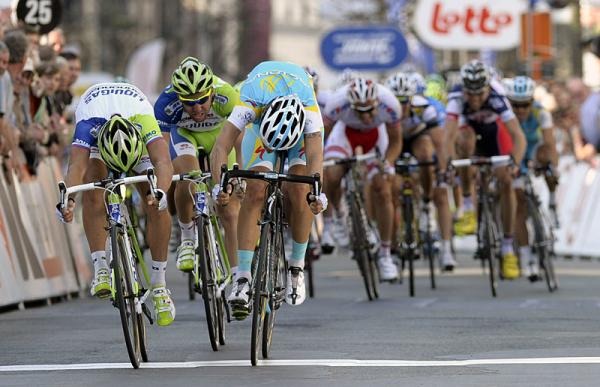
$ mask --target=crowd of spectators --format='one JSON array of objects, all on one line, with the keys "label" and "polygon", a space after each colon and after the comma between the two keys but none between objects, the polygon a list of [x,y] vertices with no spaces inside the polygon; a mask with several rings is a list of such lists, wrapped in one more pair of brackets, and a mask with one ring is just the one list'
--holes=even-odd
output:
[{"label": "crowd of spectators", "polygon": [[35,175],[38,163],[44,157],[50,155],[62,162],[69,143],[73,127],[72,109],[68,109],[73,97],[71,89],[79,77],[81,66],[78,50],[65,45],[65,37],[61,30],[57,29],[42,37],[34,28],[14,26],[0,31],[0,151],[6,176],[10,180],[14,174],[21,179],[26,174]]}]

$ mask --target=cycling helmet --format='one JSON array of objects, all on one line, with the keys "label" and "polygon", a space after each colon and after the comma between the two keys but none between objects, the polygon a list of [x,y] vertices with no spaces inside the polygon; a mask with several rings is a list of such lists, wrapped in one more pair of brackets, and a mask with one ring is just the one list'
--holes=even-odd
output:
[{"label": "cycling helmet", "polygon": [[366,104],[375,101],[377,98],[377,92],[376,83],[369,79],[360,77],[352,81],[348,90],[348,99],[351,105]]},{"label": "cycling helmet", "polygon": [[353,70],[349,69],[344,69],[342,73],[339,76],[337,84],[338,84],[338,88],[346,85],[350,83],[355,79],[360,77],[359,73]]},{"label": "cycling helmet", "polygon": [[292,148],[300,139],[304,129],[305,119],[305,113],[304,108],[299,98],[295,95],[281,96],[276,98],[265,108],[259,130],[259,134],[264,145],[271,150],[286,150]]},{"label": "cycling helmet", "polygon": [[113,171],[122,172],[127,172],[133,168],[140,160],[142,156],[144,148],[141,134],[138,128],[133,123],[119,115],[113,115],[107,122],[103,124],[99,131],[98,140],[98,148],[101,156],[106,165]]},{"label": "cycling helmet", "polygon": [[209,66],[202,63],[197,59],[193,57],[187,57],[181,62],[172,74],[171,79],[171,83],[174,91],[180,95],[190,95],[207,91],[213,87],[213,73]]},{"label": "cycling helmet", "polygon": [[414,79],[407,73],[400,72],[393,75],[386,80],[385,85],[387,87],[393,92],[396,97],[410,97],[414,96],[417,92],[417,84]]},{"label": "cycling helmet", "polygon": [[118,75],[120,76],[116,76],[114,80],[114,83],[120,83],[131,84],[130,80],[124,76]]},{"label": "cycling helmet", "polygon": [[526,76],[516,76],[518,77],[505,79],[503,82],[508,99],[514,101],[531,101],[534,96],[535,86],[535,82],[530,78]]},{"label": "cycling helmet", "polygon": [[426,86],[426,84],[425,80],[421,74],[415,71],[413,71],[408,74],[412,78],[416,85],[416,91],[418,94],[422,94],[425,90]]},{"label": "cycling helmet", "polygon": [[488,86],[490,82],[490,76],[488,71],[487,66],[478,60],[474,60],[464,65],[461,69],[461,75],[463,87],[466,90],[471,91],[478,92]]},{"label": "cycling helmet", "polygon": [[319,76],[317,72],[313,67],[309,66],[304,66],[304,70],[312,77],[314,86],[317,87],[318,85]]}]

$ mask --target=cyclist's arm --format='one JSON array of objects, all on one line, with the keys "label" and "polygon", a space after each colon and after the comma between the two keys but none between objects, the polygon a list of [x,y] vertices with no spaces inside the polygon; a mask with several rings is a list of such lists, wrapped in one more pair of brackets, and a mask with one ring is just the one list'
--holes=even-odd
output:
[{"label": "cyclist's arm", "polygon": [[221,176],[221,167],[223,164],[227,164],[228,156],[236,141],[241,132],[231,121],[225,121],[213,147],[210,154],[210,161],[212,177],[213,182],[217,183],[220,182]]},{"label": "cyclist's arm", "polygon": [[332,129],[335,123],[336,122],[331,119],[330,120],[327,116],[323,116],[324,128],[325,137],[329,137],[328,136]]},{"label": "cyclist's arm", "polygon": [[390,123],[386,123],[386,128],[389,138],[389,142],[385,157],[390,165],[394,165],[400,154],[402,150],[402,143],[403,139],[402,134],[402,130],[400,120]]},{"label": "cyclist's arm", "polygon": [[556,168],[558,161],[558,153],[556,149],[556,143],[554,133],[554,126],[553,122],[552,117],[549,112],[545,110],[541,110],[539,114],[539,118],[542,135],[543,142],[549,149],[550,154],[549,154],[551,162],[553,167]]},{"label": "cyclist's arm", "polygon": [[442,169],[446,169],[447,167],[448,160],[455,158],[456,153],[456,149],[455,145],[459,127],[458,121],[458,117],[447,115],[445,120],[444,131],[446,147],[445,160],[440,160]]},{"label": "cyclist's arm", "polygon": [[304,135],[305,147],[305,152],[307,163],[307,167],[309,175],[314,175],[312,174],[318,173],[323,176],[322,166],[323,162],[323,140],[321,132],[315,132]]},{"label": "cyclist's arm", "polygon": [[437,125],[429,130],[429,133],[431,138],[434,146],[435,154],[437,155],[438,163],[439,167],[445,167],[447,162],[446,149],[444,145],[444,132],[442,128],[438,125]]},{"label": "cyclist's arm", "polygon": [[163,138],[158,138],[147,145],[147,147],[149,156],[154,167],[157,179],[157,188],[162,190],[166,193],[168,191],[171,184],[173,173],[173,167],[171,161],[167,144]]},{"label": "cyclist's arm", "polygon": [[73,186],[82,184],[87,167],[87,164],[89,159],[90,151],[88,148],[77,146],[71,146],[68,166],[67,173],[65,179],[65,183],[68,188]]},{"label": "cyclist's arm", "polygon": [[512,139],[513,144],[512,155],[516,165],[520,165],[525,153],[526,147],[526,139],[518,121],[516,117],[514,117],[505,122],[506,128],[508,129]]}]

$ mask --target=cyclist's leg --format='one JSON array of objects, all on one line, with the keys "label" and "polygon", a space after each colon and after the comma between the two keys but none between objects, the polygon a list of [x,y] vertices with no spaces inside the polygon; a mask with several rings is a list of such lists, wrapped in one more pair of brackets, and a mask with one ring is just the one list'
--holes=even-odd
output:
[{"label": "cyclist's leg", "polygon": [[[193,202],[189,192],[194,183],[187,181],[178,181],[175,187],[175,202],[179,224],[181,231],[181,243],[177,250],[177,269],[184,271],[190,271],[194,269],[195,245],[196,232],[193,221]],[[197,142],[192,132],[181,128],[176,128],[171,135],[171,141],[169,145],[171,157],[173,161],[174,172],[178,174],[200,169],[199,163],[197,157]]]},{"label": "cyclist's leg", "polygon": [[[151,272],[151,283],[153,290],[153,298],[157,319],[158,326],[164,326],[169,325],[175,320],[175,306],[170,296],[170,292],[166,286],[166,272],[168,253],[168,247],[171,229],[169,212],[165,210],[160,212],[155,206],[148,206],[146,201],[142,200],[144,210],[147,215],[147,239],[151,254],[152,259]],[[139,174],[143,174],[147,169],[152,167],[149,156],[145,154],[140,162],[134,167],[134,171]],[[147,183],[138,184],[139,193],[144,197],[149,188]]]},{"label": "cyclist's leg", "polygon": [[[473,177],[475,172],[473,168],[460,168],[459,173],[462,188],[462,205],[463,212],[461,217],[459,217],[455,225],[455,235],[461,235],[471,234],[475,233],[477,225],[476,218],[474,198],[474,181]],[[476,148],[476,135],[472,128],[466,126],[460,128],[456,146],[458,158],[468,158],[475,154]]]},{"label": "cyclist's leg", "polygon": [[[334,229],[334,216],[339,216],[340,202],[343,191],[341,187],[341,181],[345,172],[344,166],[333,166],[324,169],[323,191],[327,196],[331,203],[323,214],[324,225],[321,243],[324,253],[331,253],[335,245],[333,233]],[[345,134],[345,125],[342,121],[338,121],[335,125],[327,139],[324,151],[324,160],[335,159],[341,159],[349,157],[353,154],[352,148]]]},{"label": "cyclist's leg", "polygon": [[[94,269],[94,279],[91,285],[90,291],[93,296],[97,296],[102,298],[110,296],[110,276],[108,266],[109,264],[105,249],[108,234],[106,230],[107,225],[104,202],[103,192],[98,190],[85,191],[82,196],[82,213],[84,229],[91,253]],[[101,180],[107,177],[108,173],[107,168],[100,158],[97,148],[92,148],[85,175],[84,182],[87,183]]]},{"label": "cyclist's leg", "polygon": [[502,242],[503,270],[503,274],[504,278],[511,279],[517,278],[520,274],[518,260],[514,252],[513,241],[513,235],[515,226],[516,208],[516,202],[515,193],[512,184],[513,181],[511,171],[506,167],[499,167],[494,172],[498,182],[500,197],[501,215],[504,237]]},{"label": "cyclist's leg", "polygon": [[[521,269],[525,274],[526,276],[531,278],[532,274],[534,274],[532,269],[535,269],[532,264],[534,263],[532,252],[529,243],[529,236],[526,223],[528,216],[528,208],[526,199],[522,188],[515,188],[515,193],[517,205],[515,223],[515,232],[518,248],[518,255],[520,259]],[[535,273],[537,276],[537,269]]]},{"label": "cyclist's leg", "polygon": [[[254,252],[259,236],[260,230],[258,224],[264,201],[266,183],[258,180],[248,179],[245,196],[240,209],[237,230],[238,246],[237,253],[238,263],[237,276],[228,299],[232,307],[233,314],[239,319],[247,317],[251,276],[251,269]],[[272,170],[275,162],[275,154],[267,152],[257,134],[258,129],[255,125],[245,128],[242,143],[242,169],[267,171]]]}]

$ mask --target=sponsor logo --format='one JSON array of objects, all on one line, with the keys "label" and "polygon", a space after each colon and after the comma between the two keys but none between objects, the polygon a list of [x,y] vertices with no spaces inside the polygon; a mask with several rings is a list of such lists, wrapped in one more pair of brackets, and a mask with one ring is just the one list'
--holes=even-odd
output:
[{"label": "sponsor logo", "polygon": [[173,115],[176,111],[180,109],[182,105],[180,101],[177,99],[174,100],[174,101],[165,106],[164,110],[165,114],[169,116]]},{"label": "sponsor logo", "polygon": [[454,28],[462,28],[466,33],[471,34],[480,32],[484,34],[497,34],[503,28],[511,24],[513,21],[511,14],[506,12],[499,12],[493,15],[491,10],[485,5],[479,8],[473,6],[469,6],[462,10],[462,15],[459,11],[453,10],[443,10],[443,4],[440,0],[434,6],[432,24],[431,26],[434,31],[441,34],[447,34]]},{"label": "sponsor logo", "polygon": [[259,105],[254,101],[250,99],[244,99],[243,102],[252,106],[255,108]]},{"label": "sponsor logo", "polygon": [[254,153],[262,160],[263,160],[264,155],[267,151],[263,146],[259,146],[255,149]]},{"label": "sponsor logo", "polygon": [[220,94],[216,94],[214,98],[214,102],[222,105],[226,105],[227,104],[229,100],[227,96]]},{"label": "sponsor logo", "polygon": [[80,145],[84,146],[88,148],[92,145],[86,141],[83,140],[78,138],[75,138],[73,142]]},{"label": "sponsor logo", "polygon": [[145,97],[137,90],[128,85],[122,84],[124,85],[120,85],[100,86],[95,88],[88,92],[84,97],[84,103],[88,104],[94,99],[100,96],[117,95],[121,95],[128,96],[135,99],[139,100],[140,102],[145,101]]}]

